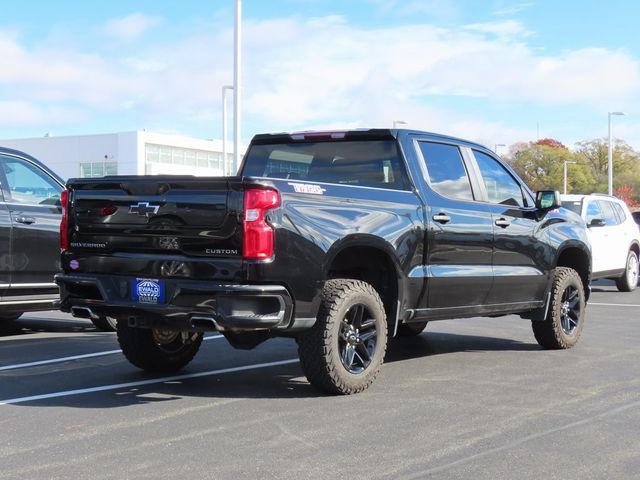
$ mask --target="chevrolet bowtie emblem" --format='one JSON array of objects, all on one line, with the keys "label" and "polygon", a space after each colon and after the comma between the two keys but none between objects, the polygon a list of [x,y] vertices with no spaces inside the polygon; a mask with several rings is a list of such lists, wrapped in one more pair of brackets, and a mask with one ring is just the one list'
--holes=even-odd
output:
[{"label": "chevrolet bowtie emblem", "polygon": [[156,215],[159,209],[159,205],[151,205],[147,202],[139,202],[135,205],[131,205],[128,214],[136,214],[142,216],[149,217],[150,213],[152,215]]}]

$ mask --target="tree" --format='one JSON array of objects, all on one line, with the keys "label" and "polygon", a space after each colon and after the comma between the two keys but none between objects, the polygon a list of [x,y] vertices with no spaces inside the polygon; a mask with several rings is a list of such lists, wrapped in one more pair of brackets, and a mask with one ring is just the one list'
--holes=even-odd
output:
[{"label": "tree", "polygon": [[[608,141],[604,139],[594,139],[594,140],[578,142],[576,154],[577,158],[589,168],[594,182],[589,192],[608,192]],[[634,191],[640,191],[640,159],[637,153],[624,141],[616,139],[613,146],[614,189],[623,185],[630,185]]]},{"label": "tree", "polygon": [[560,148],[566,150],[568,150],[566,146],[561,142],[555,139],[549,138],[543,138],[545,139],[540,139],[533,143],[536,145],[544,145],[555,148]]},{"label": "tree", "polygon": [[614,195],[618,198],[622,200],[627,204],[630,209],[634,210],[640,207],[640,202],[636,200],[633,187],[629,185],[622,185],[614,190]]},{"label": "tree", "polygon": [[588,168],[576,158],[575,154],[568,149],[560,142],[554,139],[543,139],[535,142],[514,144],[510,149],[509,162],[532,190],[552,189],[561,191],[563,187],[564,171],[564,162],[568,161],[568,173],[567,178],[568,192],[574,191],[581,192],[586,190],[593,181]]}]

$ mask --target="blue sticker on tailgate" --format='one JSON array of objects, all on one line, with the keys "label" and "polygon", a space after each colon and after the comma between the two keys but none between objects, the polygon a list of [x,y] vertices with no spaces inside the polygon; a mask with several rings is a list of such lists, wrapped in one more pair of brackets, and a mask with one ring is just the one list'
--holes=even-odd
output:
[{"label": "blue sticker on tailgate", "polygon": [[153,304],[164,303],[164,284],[162,280],[154,279],[137,278],[132,281],[132,299],[140,303]]}]

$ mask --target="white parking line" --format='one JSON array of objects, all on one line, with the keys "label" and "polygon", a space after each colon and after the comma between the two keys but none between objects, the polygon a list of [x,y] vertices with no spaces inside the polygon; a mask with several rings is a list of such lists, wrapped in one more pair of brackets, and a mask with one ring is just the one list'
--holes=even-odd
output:
[{"label": "white parking line", "polygon": [[139,381],[108,385],[50,393],[25,397],[21,397],[10,399],[0,400],[0,406],[61,397],[90,393],[134,387],[166,382],[170,382],[203,377],[243,371],[297,363],[299,360],[296,358],[279,361],[228,368],[195,373],[171,376]]},{"label": "white parking line", "polygon": [[634,304],[622,304],[606,303],[602,303],[588,302],[588,305],[607,306],[625,307],[629,307],[640,308],[640,305]]},{"label": "white parking line", "polygon": [[[0,371],[12,370],[37,366],[59,363],[80,359],[104,356],[121,353],[120,349],[112,350],[72,356],[55,358],[53,359],[44,360],[12,365],[0,366]],[[203,338],[203,341],[224,338],[222,335],[217,335]]]},{"label": "white parking line", "polygon": [[44,365],[64,362],[79,359],[103,356],[109,355],[121,352],[121,350],[111,350],[109,351],[105,351],[79,355],[66,357],[62,357],[51,359],[45,360],[5,366],[0,367],[0,371],[12,370],[31,367]]}]

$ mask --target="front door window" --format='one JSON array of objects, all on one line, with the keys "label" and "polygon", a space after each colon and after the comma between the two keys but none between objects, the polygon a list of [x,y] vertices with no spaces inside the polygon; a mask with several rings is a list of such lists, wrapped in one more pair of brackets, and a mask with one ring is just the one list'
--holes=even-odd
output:
[{"label": "front door window", "polygon": [[2,166],[7,184],[4,189],[5,199],[9,202],[18,204],[39,205],[55,205],[59,199],[61,188],[58,184],[44,173],[31,164],[18,159],[7,158],[2,162]]}]

